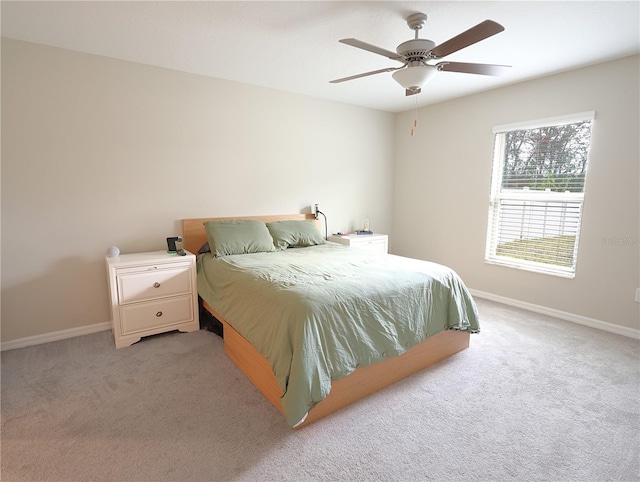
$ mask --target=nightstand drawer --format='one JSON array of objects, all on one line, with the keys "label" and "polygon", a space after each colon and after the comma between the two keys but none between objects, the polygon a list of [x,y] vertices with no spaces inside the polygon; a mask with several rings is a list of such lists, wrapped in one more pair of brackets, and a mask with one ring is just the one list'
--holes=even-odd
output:
[{"label": "nightstand drawer", "polygon": [[376,238],[378,239],[359,239],[357,243],[352,242],[351,246],[355,248],[362,249],[382,253],[386,253],[387,249],[387,243],[386,239]]},{"label": "nightstand drawer", "polygon": [[333,235],[329,237],[329,241],[349,246],[354,248],[361,249],[377,253],[384,254],[388,254],[388,236],[384,234],[379,234],[361,235],[352,234],[348,235]]},{"label": "nightstand drawer", "polygon": [[190,265],[187,265],[169,268],[145,267],[143,271],[139,269],[119,270],[117,275],[118,283],[118,291],[119,303],[123,304],[166,297],[184,293],[188,293],[192,290],[191,281]]},{"label": "nightstand drawer", "polygon": [[194,317],[193,311],[192,296],[189,294],[187,295],[167,299],[129,305],[120,308],[121,332],[122,335],[131,334],[153,328],[159,328],[163,326],[183,322],[193,321]]}]

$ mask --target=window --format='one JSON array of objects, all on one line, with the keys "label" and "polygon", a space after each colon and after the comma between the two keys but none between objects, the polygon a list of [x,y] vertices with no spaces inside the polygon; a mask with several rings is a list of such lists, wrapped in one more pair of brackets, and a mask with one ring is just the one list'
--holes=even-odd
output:
[{"label": "window", "polygon": [[517,124],[498,126],[493,129],[495,137],[492,181],[485,261],[490,263],[572,278],[575,276],[576,263],[592,124],[594,111],[573,115]]}]

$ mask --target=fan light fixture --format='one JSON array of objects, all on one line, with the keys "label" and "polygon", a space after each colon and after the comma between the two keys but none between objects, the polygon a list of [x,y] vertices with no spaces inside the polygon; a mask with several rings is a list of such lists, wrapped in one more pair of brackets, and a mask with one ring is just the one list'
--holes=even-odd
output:
[{"label": "fan light fixture", "polygon": [[420,89],[430,81],[434,77],[437,72],[437,68],[429,65],[421,65],[417,66],[410,66],[404,69],[398,70],[391,75],[401,86],[410,91],[414,91]]}]

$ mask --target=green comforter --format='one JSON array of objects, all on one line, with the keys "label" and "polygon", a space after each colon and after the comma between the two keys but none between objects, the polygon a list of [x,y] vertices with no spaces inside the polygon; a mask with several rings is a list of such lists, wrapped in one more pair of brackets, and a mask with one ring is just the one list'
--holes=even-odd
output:
[{"label": "green comforter", "polygon": [[391,255],[380,255],[331,243],[276,252],[234,255],[216,258],[209,254],[201,255],[198,260],[198,290],[201,297],[268,359],[283,393],[281,401],[287,420],[292,426],[304,420],[308,411],[328,395],[332,381],[348,375],[359,366],[365,366],[403,353],[426,338],[448,329],[479,331],[477,308],[465,285],[453,270],[438,264]]}]

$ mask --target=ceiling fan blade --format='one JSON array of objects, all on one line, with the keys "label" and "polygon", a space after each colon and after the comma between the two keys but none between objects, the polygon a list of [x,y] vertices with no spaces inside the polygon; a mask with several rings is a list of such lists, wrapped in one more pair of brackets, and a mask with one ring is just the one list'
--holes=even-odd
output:
[{"label": "ceiling fan blade", "polygon": [[437,46],[431,50],[432,58],[441,58],[446,56],[461,49],[483,40],[504,30],[503,26],[491,20],[485,20],[479,24],[452,38]]},{"label": "ceiling fan blade", "polygon": [[353,38],[348,38],[339,40],[339,42],[374,53],[378,54],[393,60],[404,62],[404,58],[398,54],[394,52],[376,46]]},{"label": "ceiling fan blade", "polygon": [[500,65],[454,62],[441,62],[435,65],[439,70],[444,71],[466,73],[485,75],[499,75],[505,72],[511,66]]},{"label": "ceiling fan blade", "polygon": [[390,72],[404,68],[406,66],[396,67],[391,67],[377,70],[355,75],[334,80],[330,81],[330,83],[338,83],[355,79],[368,76],[386,72]]}]

